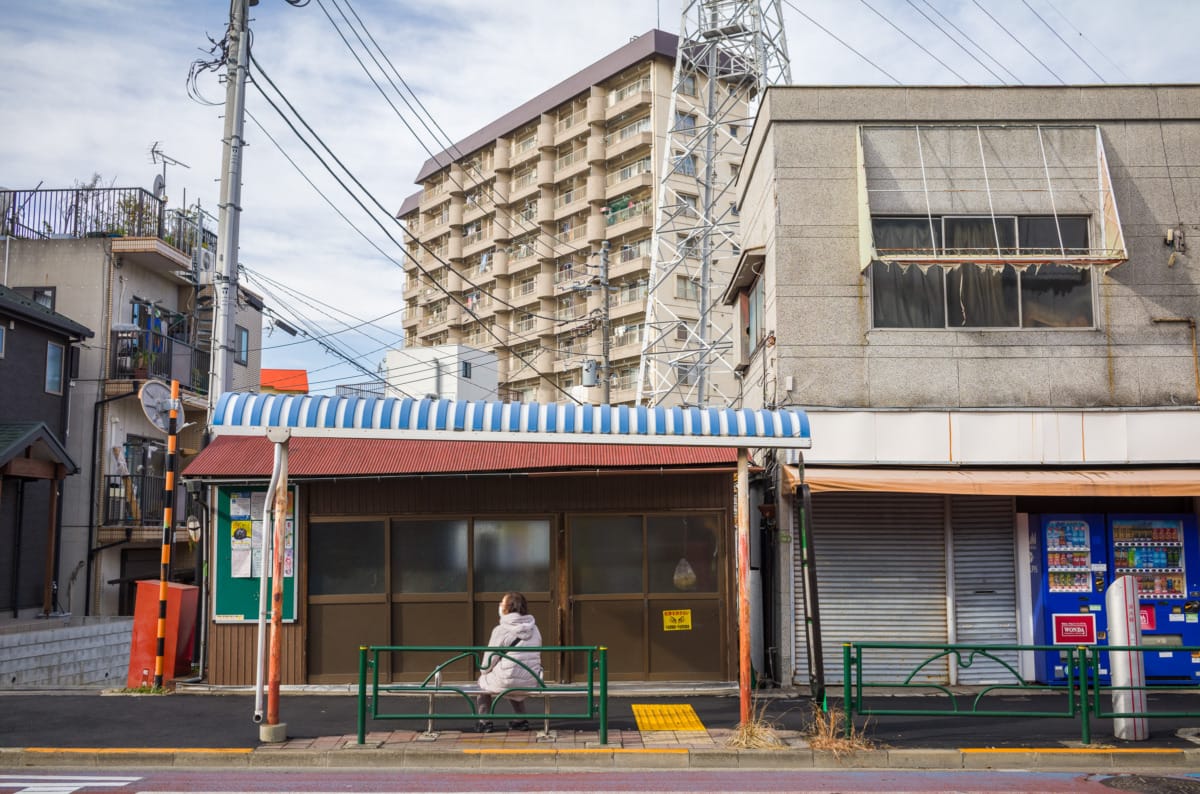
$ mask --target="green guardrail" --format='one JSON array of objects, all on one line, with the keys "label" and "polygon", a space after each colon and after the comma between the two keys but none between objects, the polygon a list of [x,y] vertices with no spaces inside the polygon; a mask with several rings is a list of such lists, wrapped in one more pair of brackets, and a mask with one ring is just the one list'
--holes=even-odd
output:
[{"label": "green guardrail", "polygon": [[[528,718],[534,715],[496,713],[495,708],[505,696],[513,693],[544,698],[544,713],[540,716],[548,727],[550,720],[599,720],[599,744],[607,745],[608,696],[607,648],[603,646],[552,646],[530,647],[442,646],[360,646],[357,704],[357,744],[365,744],[367,719],[388,720],[418,719],[427,721],[427,732],[432,732],[433,721],[440,719],[478,719],[482,717],[511,721]],[[533,686],[509,688],[496,695],[490,711],[485,715],[476,710],[474,697],[481,691],[473,680],[466,683],[443,683],[443,675],[447,669],[465,660],[471,663],[471,670],[478,670],[486,653],[509,659],[530,673],[536,682]],[[577,653],[587,654],[586,681],[572,684],[547,683],[544,678],[514,656],[510,656],[509,651],[521,653],[536,652],[547,654]],[[452,654],[441,662],[419,683],[380,683],[380,656],[398,653]],[[383,710],[380,695],[388,693],[427,696],[427,710],[420,712],[387,712]],[[550,699],[556,695],[583,695],[584,711],[550,712]],[[438,695],[456,695],[468,704],[469,712],[441,712],[436,709]]]},{"label": "green guardrail", "polygon": [[[1197,684],[1157,684],[1135,687],[1101,684],[1101,656],[1111,651],[1159,652],[1165,649],[1159,646],[1075,646],[1007,644],[987,645],[861,642],[843,644],[843,676],[844,730],[847,737],[852,736],[855,715],[870,716],[1006,717],[1080,719],[1082,744],[1090,744],[1090,723],[1092,718],[1155,717],[1200,717],[1200,710],[1149,711],[1137,715],[1104,708],[1102,697],[1118,691],[1138,689],[1148,693],[1200,688]],[[985,685],[969,694],[955,693],[945,684],[918,679],[934,665],[944,661],[955,665],[961,670],[990,662],[1005,682]],[[1010,662],[999,654],[1025,651],[1062,653],[1066,682],[1054,685],[1026,682]],[[916,662],[909,672],[889,681],[865,681],[863,671],[866,654],[928,651],[928,655]],[[946,707],[913,709],[868,706],[864,701],[865,693],[882,689],[920,692],[923,696],[934,692],[945,696]],[[1057,709],[1009,710],[992,708],[987,696],[1005,692],[1036,692],[1057,696],[1060,704]],[[1175,652],[1200,652],[1200,647],[1175,646],[1168,649]]]}]

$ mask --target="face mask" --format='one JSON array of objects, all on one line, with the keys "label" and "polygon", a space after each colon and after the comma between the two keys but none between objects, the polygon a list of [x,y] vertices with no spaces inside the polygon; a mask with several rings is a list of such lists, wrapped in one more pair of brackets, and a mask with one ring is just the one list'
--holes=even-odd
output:
[{"label": "face mask", "polygon": [[506,613],[504,609],[503,603],[502,603],[498,605],[498,616],[503,617]]}]

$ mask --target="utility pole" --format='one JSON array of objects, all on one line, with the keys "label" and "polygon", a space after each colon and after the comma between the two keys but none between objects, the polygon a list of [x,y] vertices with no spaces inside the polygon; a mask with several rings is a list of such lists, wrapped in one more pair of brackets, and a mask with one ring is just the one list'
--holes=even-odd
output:
[{"label": "utility pole", "polygon": [[215,315],[213,327],[211,373],[209,385],[209,419],[220,394],[231,389],[238,274],[237,265],[240,206],[245,94],[245,85],[248,69],[248,7],[257,4],[257,0],[233,0],[228,35],[225,113],[218,227],[218,251],[213,284],[215,295]]},{"label": "utility pole", "polygon": [[610,319],[609,262],[610,242],[604,239],[601,243],[600,256],[599,288],[602,294],[600,327],[602,336],[601,343],[602,358],[601,362],[602,404],[608,405],[610,401],[612,373],[610,363],[610,350],[611,346],[610,329],[611,324]]}]

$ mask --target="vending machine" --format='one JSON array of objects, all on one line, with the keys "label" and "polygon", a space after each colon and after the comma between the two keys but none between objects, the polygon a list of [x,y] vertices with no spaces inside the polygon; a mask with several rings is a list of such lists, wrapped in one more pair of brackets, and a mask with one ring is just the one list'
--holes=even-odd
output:
[{"label": "vending machine", "polygon": [[[1053,683],[1066,682],[1067,646],[1108,644],[1104,592],[1116,577],[1128,575],[1136,578],[1140,605],[1142,644],[1155,649],[1144,654],[1147,683],[1200,681],[1200,655],[1172,649],[1200,645],[1200,540],[1194,515],[1160,515],[1074,514],[1040,516],[1035,544],[1034,618],[1042,630],[1041,643],[1063,646],[1064,650],[1038,654],[1037,679]],[[1102,654],[1100,667],[1101,683],[1107,682],[1107,656]]]}]

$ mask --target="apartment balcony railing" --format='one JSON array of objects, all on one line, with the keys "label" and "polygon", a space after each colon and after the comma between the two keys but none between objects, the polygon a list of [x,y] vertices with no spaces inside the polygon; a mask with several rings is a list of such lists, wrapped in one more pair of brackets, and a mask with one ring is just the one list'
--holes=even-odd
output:
[{"label": "apartment balcony railing", "polygon": [[607,226],[611,226],[642,215],[648,214],[651,209],[650,202],[648,200],[635,202],[624,208],[607,214],[606,219]]},{"label": "apartment balcony railing", "polygon": [[109,380],[134,380],[157,379],[166,381],[178,380],[181,387],[199,394],[207,394],[208,388],[210,361],[210,352],[162,334],[144,330],[116,330],[111,333]]},{"label": "apartment balcony railing", "polygon": [[163,516],[165,478],[156,476],[138,475],[107,475],[105,479],[106,486],[104,494],[104,522],[106,526],[162,526]]},{"label": "apartment balcony railing", "polygon": [[178,210],[167,211],[165,201],[140,188],[74,188],[70,189],[0,190],[0,234],[25,239],[78,239],[90,237],[151,237],[160,239],[187,255],[197,247],[216,249],[216,233],[204,227],[204,218]]}]

